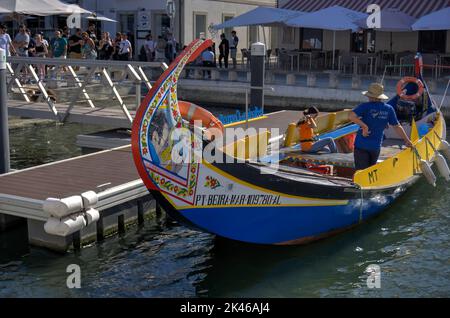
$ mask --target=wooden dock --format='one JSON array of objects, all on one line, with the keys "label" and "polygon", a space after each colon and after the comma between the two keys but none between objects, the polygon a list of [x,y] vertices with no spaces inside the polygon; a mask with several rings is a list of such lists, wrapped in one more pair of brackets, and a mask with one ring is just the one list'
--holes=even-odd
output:
[{"label": "wooden dock", "polygon": [[[143,222],[145,212],[150,212],[156,210],[159,216],[160,209],[154,201],[137,173],[132,156],[130,145],[119,147],[52,163],[12,172],[0,176],[0,216],[17,217],[27,220],[29,242],[33,245],[43,246],[54,250],[63,251],[67,250],[73,243],[79,247],[81,242],[88,242],[94,240],[101,240],[109,229],[115,229],[120,230],[125,228],[125,223],[137,221]],[[53,198],[63,199],[74,196],[78,196],[87,191],[94,191],[98,198],[98,203],[92,207],[99,211],[100,219],[95,223],[90,224],[73,235],[66,237],[51,235],[45,232],[44,223],[50,218],[50,214],[44,210],[43,205],[46,199]],[[281,111],[267,114],[263,117],[249,120],[248,126],[255,128],[277,128],[282,135],[289,123],[298,120],[301,112],[295,111]],[[71,115],[70,119],[85,123],[89,122],[99,124],[99,118],[107,121],[120,123],[120,110],[113,112],[107,110],[95,112],[92,108],[86,108],[85,114],[82,107],[77,107],[78,115]],[[51,118],[52,114],[46,104],[15,103],[9,108],[18,111],[14,115],[25,116],[24,113],[34,112],[40,118]],[[246,128],[247,123],[243,121],[226,126]],[[93,138],[101,138],[101,143],[108,143],[108,138],[97,134]],[[116,136],[109,131],[106,135]]]},{"label": "wooden dock", "polygon": [[[67,122],[81,123],[88,124],[106,125],[114,127],[127,128],[131,128],[131,123],[119,107],[114,108],[110,107],[98,107],[94,108],[77,105],[71,109],[70,114],[67,118]],[[21,101],[15,100],[8,100],[8,111],[9,115],[14,116],[30,118],[47,119],[59,120],[59,118],[55,118],[55,115],[51,112],[47,103]],[[63,116],[69,107],[67,104],[56,104],[59,115]],[[130,110],[130,114],[134,119],[135,112],[136,111]]]},{"label": "wooden dock", "polygon": [[43,203],[48,198],[65,198],[83,193],[87,191],[94,191],[98,197],[98,202],[95,207],[101,214],[101,218],[98,222],[83,229],[78,235],[80,240],[101,239],[109,228],[122,228],[126,222],[138,219],[143,220],[144,209],[148,210],[156,204],[151,202],[151,196],[139,177],[135,169],[130,146],[125,146],[117,148],[12,172],[0,176],[0,213],[27,219],[29,240],[31,244],[46,247],[54,250],[63,251],[70,247],[73,241],[73,237],[63,238],[45,233],[43,224],[50,217],[43,209]]}]

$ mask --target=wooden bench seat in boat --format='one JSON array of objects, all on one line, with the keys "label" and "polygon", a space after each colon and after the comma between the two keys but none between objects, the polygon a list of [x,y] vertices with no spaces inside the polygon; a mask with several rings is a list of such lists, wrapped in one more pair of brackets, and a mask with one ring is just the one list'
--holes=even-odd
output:
[{"label": "wooden bench seat in boat", "polygon": [[[302,151],[294,151],[292,152],[285,153],[285,157],[283,161],[294,162],[307,163],[319,165],[332,165],[338,167],[354,168],[354,153],[318,153],[314,154],[301,152]],[[383,161],[395,155],[401,151],[400,147],[396,145],[396,141],[392,141],[392,145],[382,147],[379,159],[379,162]]]}]

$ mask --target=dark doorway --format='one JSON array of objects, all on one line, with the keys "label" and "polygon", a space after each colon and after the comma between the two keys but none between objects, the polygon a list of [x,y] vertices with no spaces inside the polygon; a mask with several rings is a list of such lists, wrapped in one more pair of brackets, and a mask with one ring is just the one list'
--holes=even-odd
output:
[{"label": "dark doorway", "polygon": [[447,35],[445,30],[438,31],[419,31],[419,45],[418,50],[422,53],[445,53],[446,47],[446,41]]}]

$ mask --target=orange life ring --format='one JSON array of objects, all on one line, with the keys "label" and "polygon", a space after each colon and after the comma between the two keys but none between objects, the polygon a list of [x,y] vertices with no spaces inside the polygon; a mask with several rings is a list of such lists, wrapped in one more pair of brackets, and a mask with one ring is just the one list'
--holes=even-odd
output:
[{"label": "orange life ring", "polygon": [[214,128],[218,129],[222,132],[224,131],[224,127],[221,121],[212,114],[212,113],[201,107],[192,103],[184,101],[179,101],[178,104],[181,116],[190,123],[194,125],[194,121],[198,120],[202,120],[202,126],[207,129]]},{"label": "orange life ring", "polygon": [[[415,77],[403,77],[397,84],[396,90],[398,95],[401,99],[410,101],[414,101],[423,95],[424,91],[424,86],[423,82],[419,79]],[[418,88],[416,93],[408,96],[404,89],[405,85],[410,83],[413,83],[417,85]]]}]

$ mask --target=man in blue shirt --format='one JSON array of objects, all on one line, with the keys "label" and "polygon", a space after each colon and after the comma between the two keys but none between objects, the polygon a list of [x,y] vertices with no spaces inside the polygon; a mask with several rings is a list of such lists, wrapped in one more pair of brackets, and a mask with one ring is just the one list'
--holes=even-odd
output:
[{"label": "man in blue shirt", "polygon": [[374,83],[369,86],[369,90],[362,93],[369,98],[369,102],[357,106],[350,114],[349,119],[353,122],[361,127],[357,134],[354,153],[355,166],[356,170],[363,170],[376,164],[379,157],[383,139],[384,131],[389,125],[394,127],[395,131],[404,141],[406,146],[411,147],[412,143],[397,119],[396,113],[392,106],[385,103],[388,98],[384,93],[384,88],[382,84]]}]

